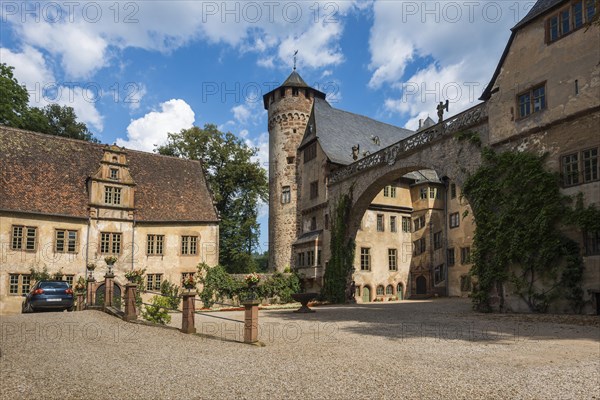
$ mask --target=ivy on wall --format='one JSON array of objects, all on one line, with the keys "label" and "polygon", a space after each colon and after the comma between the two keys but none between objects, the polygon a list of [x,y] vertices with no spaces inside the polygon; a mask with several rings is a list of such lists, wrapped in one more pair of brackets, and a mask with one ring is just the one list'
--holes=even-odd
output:
[{"label": "ivy on wall", "polygon": [[331,226],[331,237],[330,242],[331,256],[324,275],[324,283],[321,294],[324,299],[333,303],[344,303],[347,299],[347,288],[349,288],[352,277],[355,249],[355,243],[353,239],[347,238],[348,224],[350,215],[352,200],[352,190],[350,193],[344,195],[340,198],[335,206]]},{"label": "ivy on wall", "polygon": [[473,292],[474,307],[481,311],[491,311],[490,294],[497,289],[500,299],[499,309],[503,308],[503,288],[505,283],[510,282],[515,292],[528,306],[532,312],[545,312],[553,301],[562,297],[567,299],[575,312],[580,312],[584,304],[581,283],[583,275],[583,263],[578,243],[561,233],[567,225],[589,228],[594,217],[598,221],[598,211],[593,207],[584,208],[581,197],[574,211],[569,205],[570,199],[560,193],[558,175],[544,170],[545,157],[523,152],[510,152],[496,153],[486,147],[482,151],[482,166],[465,181],[463,193],[468,199],[476,217],[476,227],[472,257],[474,264],[470,273],[477,276],[478,282]]}]

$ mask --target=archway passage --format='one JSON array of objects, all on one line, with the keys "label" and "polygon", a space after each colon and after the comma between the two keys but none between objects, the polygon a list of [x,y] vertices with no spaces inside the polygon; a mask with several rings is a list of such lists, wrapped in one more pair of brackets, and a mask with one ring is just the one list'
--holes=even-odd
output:
[{"label": "archway passage", "polygon": [[423,276],[422,275],[416,278],[416,294],[418,295],[422,295],[427,294],[427,279]]},{"label": "archway passage", "polygon": [[[103,306],[105,301],[105,296],[106,288],[104,282],[97,287],[95,297],[95,301],[94,306]],[[118,284],[114,283],[113,286],[113,291],[112,306],[120,309],[122,304],[121,297],[121,289]]]}]

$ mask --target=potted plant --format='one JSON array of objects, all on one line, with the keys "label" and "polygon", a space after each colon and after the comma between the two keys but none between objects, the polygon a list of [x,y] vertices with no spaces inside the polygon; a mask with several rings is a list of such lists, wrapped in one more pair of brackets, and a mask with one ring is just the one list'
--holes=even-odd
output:
[{"label": "potted plant", "polygon": [[92,262],[90,262],[87,265],[88,272],[89,271],[93,272],[95,270],[96,266],[96,264]]},{"label": "potted plant", "polygon": [[113,255],[109,255],[104,258],[104,260],[106,263],[106,264],[110,266],[115,264],[116,263],[118,259],[117,257]]},{"label": "potted plant", "polygon": [[130,282],[135,282],[140,280],[143,276],[146,270],[144,269],[132,269],[134,270],[127,271],[125,274],[126,279]]},{"label": "potted plant", "polygon": [[80,276],[74,286],[75,291],[78,293],[84,293],[86,290],[86,282],[84,278]]},{"label": "potted plant", "polygon": [[188,291],[194,288],[195,288],[196,284],[195,279],[193,275],[188,275],[182,280],[182,284]]},{"label": "potted plant", "polygon": [[248,286],[249,287],[256,287],[258,284],[260,280],[260,275],[255,272],[245,275],[244,280]]}]

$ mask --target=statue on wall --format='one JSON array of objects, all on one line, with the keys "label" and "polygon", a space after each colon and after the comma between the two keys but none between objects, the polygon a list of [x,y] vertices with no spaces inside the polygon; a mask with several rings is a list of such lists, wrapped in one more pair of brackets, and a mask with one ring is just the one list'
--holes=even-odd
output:
[{"label": "statue on wall", "polygon": [[444,109],[447,113],[449,110],[449,100],[446,100],[446,101],[445,105],[441,100],[438,106],[437,105],[438,123],[441,123],[443,120]]},{"label": "statue on wall", "polygon": [[358,144],[353,146],[352,147],[352,152],[353,160],[357,160],[359,155],[360,149],[360,145]]}]

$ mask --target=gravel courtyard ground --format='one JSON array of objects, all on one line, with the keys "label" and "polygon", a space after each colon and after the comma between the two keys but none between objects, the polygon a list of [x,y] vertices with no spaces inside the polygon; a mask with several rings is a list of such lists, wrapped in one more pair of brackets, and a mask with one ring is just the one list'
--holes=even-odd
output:
[{"label": "gravel courtyard ground", "polygon": [[[97,311],[1,316],[0,369],[0,399],[42,398],[55,399],[171,399],[192,398],[215,399],[346,399],[351,398],[402,399],[600,399],[600,319],[595,316],[484,315],[471,312],[468,299],[440,299],[433,301],[404,301],[398,303],[321,307],[313,314],[296,315],[289,310],[260,311],[260,338],[265,347],[240,344],[242,324],[230,320],[243,320],[243,312],[212,313],[208,316],[197,316],[196,323],[200,335],[185,335],[175,330],[127,323]],[[172,324],[177,325],[181,319],[175,314]]]}]

